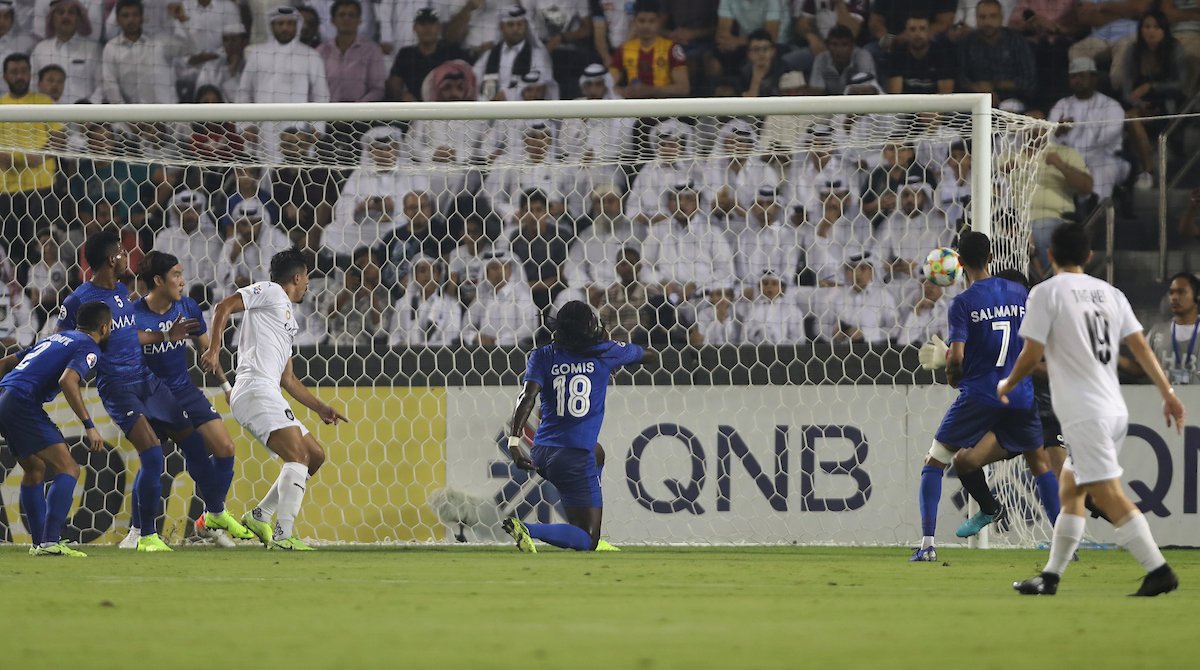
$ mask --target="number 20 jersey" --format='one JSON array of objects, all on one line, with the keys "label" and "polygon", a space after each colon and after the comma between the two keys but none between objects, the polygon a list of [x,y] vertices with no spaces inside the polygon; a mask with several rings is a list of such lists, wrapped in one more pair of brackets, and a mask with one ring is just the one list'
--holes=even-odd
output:
[{"label": "number 20 jersey", "polygon": [[1120,391],[1117,369],[1119,347],[1123,338],[1143,330],[1126,297],[1121,291],[1101,280],[1081,273],[1060,273],[1040,284],[1031,291],[1021,332],[1022,337],[1044,343],[1054,411],[1063,427],[1081,420],[1110,416],[1128,416],[1128,410]]},{"label": "number 20 jersey", "polygon": [[640,362],[644,355],[644,349],[637,345],[607,341],[599,344],[588,354],[581,355],[565,351],[553,344],[538,348],[529,355],[525,380],[540,384],[541,420],[534,438],[534,446],[582,449],[591,451],[596,443],[604,418],[607,387],[611,373],[619,367]]}]

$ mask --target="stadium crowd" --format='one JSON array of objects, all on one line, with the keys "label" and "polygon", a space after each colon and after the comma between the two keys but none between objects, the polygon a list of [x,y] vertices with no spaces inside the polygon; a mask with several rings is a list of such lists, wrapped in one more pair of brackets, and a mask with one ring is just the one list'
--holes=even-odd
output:
[{"label": "stadium crowd", "polygon": [[[386,342],[396,346],[518,345],[534,339],[556,304],[585,298],[617,337],[657,344],[802,344],[809,341],[922,342],[945,329],[946,292],[921,277],[925,253],[953,241],[969,202],[971,159],[966,139],[947,138],[936,117],[842,117],[793,123],[777,118],[602,119],[476,122],[426,121],[388,125],[341,123],[58,124],[29,122],[0,125],[0,208],[6,257],[0,261],[0,343],[24,344],[52,325],[60,298],[87,275],[80,244],[90,232],[117,226],[133,258],[152,248],[178,255],[202,306],[259,277],[272,253],[294,245],[311,252],[317,272],[298,344]],[[1200,9],[1195,0],[649,0],[361,0],[320,0],[291,4],[267,0],[0,0],[1,104],[46,104],[526,100],[984,92],[1005,110],[1062,123],[997,158],[1014,162],[1040,141],[1046,164],[1029,193],[1034,275],[1045,274],[1049,235],[1062,221],[1085,214],[1096,200],[1152,184],[1157,121],[1124,122],[1176,111],[1196,92],[1200,58]],[[888,139],[871,148],[858,143],[869,123],[874,137]]]}]

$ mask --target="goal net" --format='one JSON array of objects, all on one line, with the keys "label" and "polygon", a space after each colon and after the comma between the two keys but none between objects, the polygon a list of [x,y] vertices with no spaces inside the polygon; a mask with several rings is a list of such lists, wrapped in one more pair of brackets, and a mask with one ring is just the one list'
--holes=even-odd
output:
[{"label": "goal net", "polygon": [[[303,537],[332,542],[494,541],[503,515],[543,521],[562,517],[558,494],[545,480],[511,466],[501,440],[529,349],[547,339],[546,318],[568,299],[588,300],[614,337],[662,350],[662,365],[616,374],[602,434],[606,536],[616,543],[906,543],[919,537],[916,491],[921,459],[954,392],[917,364],[918,345],[945,331],[947,306],[958,288],[939,288],[923,278],[922,259],[968,226],[993,235],[999,267],[1028,268],[1028,219],[1048,124],[987,108],[986,96],[870,96],[808,98],[390,105],[13,106],[0,112],[0,154],[12,157],[4,197],[4,344],[19,347],[54,329],[61,299],[88,276],[80,248],[90,233],[119,228],[133,267],[149,249],[173,253],[183,266],[190,296],[206,309],[237,287],[266,278],[270,255],[293,245],[306,250],[314,266],[309,294],[297,308],[296,371],[353,422],[328,428],[297,403],[294,410],[328,451],[328,461],[311,484],[297,527]],[[50,406],[86,471],[67,535],[105,543],[124,533],[137,457],[112,423],[100,421],[111,451],[87,455],[70,411],[62,400]],[[1011,515],[994,542],[1033,545],[1050,532],[1022,463],[1011,463],[991,473]],[[230,507],[239,511],[262,498],[280,465],[229,417],[239,457]],[[176,541],[188,536],[200,508],[178,453],[169,457],[163,531]],[[15,462],[4,450],[3,540],[22,539]],[[943,535],[961,520],[965,500],[950,479],[941,509]],[[220,411],[229,412],[215,381],[194,371]],[[92,414],[106,417],[91,391]]]}]

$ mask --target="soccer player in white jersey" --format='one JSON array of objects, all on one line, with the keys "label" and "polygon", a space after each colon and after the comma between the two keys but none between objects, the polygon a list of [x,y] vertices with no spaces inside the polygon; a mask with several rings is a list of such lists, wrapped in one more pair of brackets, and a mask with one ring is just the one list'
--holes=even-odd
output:
[{"label": "soccer player in white jersey", "polygon": [[297,248],[275,253],[270,262],[270,281],[258,282],[240,289],[220,302],[213,311],[211,343],[201,358],[204,369],[217,371],[224,330],[232,314],[245,312],[239,327],[239,342],[235,382],[230,398],[230,406],[235,419],[265,446],[285,461],[279,477],[259,504],[242,518],[242,522],[266,547],[288,550],[312,550],[295,536],[293,526],[300,509],[308,478],[315,474],[325,460],[324,449],[297,419],[280,391],[285,390],[296,400],[318,414],[327,425],[349,420],[333,408],[315,397],[294,374],[291,358],[293,339],[299,329],[295,316],[295,305],[304,298],[309,282],[309,267],[303,254]]},{"label": "soccer player in white jersey", "polygon": [[1052,596],[1084,533],[1084,499],[1088,494],[1114,524],[1117,543],[1128,551],[1148,572],[1135,596],[1154,596],[1177,589],[1179,581],[1157,547],[1144,516],[1123,492],[1118,458],[1128,427],[1128,410],[1120,391],[1117,373],[1118,347],[1124,341],[1162,395],[1166,422],[1182,431],[1185,411],[1143,335],[1142,328],[1123,293],[1102,280],[1086,275],[1083,270],[1091,255],[1088,236],[1082,224],[1063,224],[1053,234],[1049,257],[1056,275],[1031,290],[1020,332],[1025,344],[1011,373],[996,386],[1002,402],[1045,356],[1049,374],[1053,407],[1059,419],[1069,455],[1060,480],[1062,510],[1056,522],[1048,562],[1040,575],[1013,585],[1020,594]]}]

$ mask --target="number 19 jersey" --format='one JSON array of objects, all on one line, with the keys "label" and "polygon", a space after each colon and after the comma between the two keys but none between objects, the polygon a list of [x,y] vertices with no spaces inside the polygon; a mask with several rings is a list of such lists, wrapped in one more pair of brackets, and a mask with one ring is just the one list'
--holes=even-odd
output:
[{"label": "number 19 jersey", "polygon": [[644,349],[637,345],[608,341],[599,344],[586,354],[577,354],[565,351],[553,344],[538,348],[529,355],[525,380],[540,384],[541,420],[534,438],[534,446],[579,449],[591,451],[596,443],[604,419],[607,388],[611,373],[619,367],[640,362],[644,355]]},{"label": "number 19 jersey", "polygon": [[1063,427],[1081,420],[1112,416],[1128,416],[1128,410],[1120,391],[1117,369],[1118,354],[1121,340],[1143,329],[1123,293],[1102,280],[1080,273],[1060,273],[1035,287],[1030,293],[1026,315],[1020,334],[1024,337],[1044,344],[1054,411]]}]

